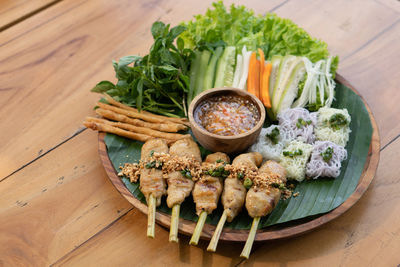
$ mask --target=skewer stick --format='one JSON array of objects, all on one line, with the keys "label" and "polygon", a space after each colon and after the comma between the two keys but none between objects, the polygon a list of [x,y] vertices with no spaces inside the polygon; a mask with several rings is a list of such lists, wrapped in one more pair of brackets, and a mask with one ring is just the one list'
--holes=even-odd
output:
[{"label": "skewer stick", "polygon": [[253,222],[249,233],[248,238],[242,252],[240,256],[244,258],[248,259],[253,245],[256,233],[260,219],[260,217],[255,217],[253,220]]},{"label": "skewer stick", "polygon": [[201,233],[208,214],[207,213],[206,211],[202,211],[199,216],[198,222],[197,223],[193,234],[191,239],[189,243],[191,245],[197,245],[200,238]]},{"label": "skewer stick", "polygon": [[169,240],[171,242],[178,242],[178,230],[179,220],[180,206],[181,205],[177,204],[172,207],[171,221],[170,231]]},{"label": "skewer stick", "polygon": [[224,211],[220,219],[213,235],[208,247],[207,246],[207,251],[214,252],[216,251],[216,248],[224,225],[227,217],[227,210],[224,210]]},{"label": "skewer stick", "polygon": [[155,221],[156,203],[156,199],[151,193],[149,197],[148,210],[148,221],[147,232],[147,236],[151,238],[154,238],[155,232]]}]

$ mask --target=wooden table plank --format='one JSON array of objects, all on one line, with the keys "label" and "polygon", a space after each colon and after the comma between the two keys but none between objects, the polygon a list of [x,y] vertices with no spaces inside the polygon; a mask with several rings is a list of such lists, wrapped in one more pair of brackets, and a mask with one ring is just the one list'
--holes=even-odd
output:
[{"label": "wooden table plank", "polygon": [[400,181],[394,172],[397,168],[400,157],[398,153],[400,149],[400,139],[397,140],[381,152],[380,163],[376,176],[367,192],[354,207],[340,217],[315,231],[297,238],[267,243],[257,249],[243,266],[263,266],[267,265],[276,266],[397,266],[399,262],[398,251],[400,251]]},{"label": "wooden table plank", "polygon": [[346,77],[348,77],[351,82],[362,94],[369,104],[380,129],[382,147],[390,142],[394,138],[400,134],[400,101],[399,83],[400,81],[400,63],[398,59],[400,58],[400,52],[399,47],[393,44],[400,44],[400,14],[398,22],[381,36],[367,45],[341,64],[339,71]]},{"label": "wooden table plank", "polygon": [[22,170],[0,183],[0,265],[5,266],[40,266],[49,265],[72,250],[103,229],[133,207],[113,187],[100,163],[97,150],[97,133],[87,130],[78,136]]},{"label": "wooden table plank", "polygon": [[[0,56],[0,128],[5,129],[0,140],[0,180],[71,136],[79,129],[85,116],[94,114],[93,107],[99,96],[88,91],[98,82],[106,79],[115,80],[111,60],[130,54],[142,54],[148,51],[152,41],[150,30],[151,24],[158,19],[176,24],[184,19],[188,19],[198,12],[204,13],[212,0],[194,2],[189,6],[182,0],[178,2],[171,0],[159,3],[134,1],[89,1],[81,0],[60,3],[0,34],[0,42],[3,52]],[[261,10],[267,10],[276,6],[281,0],[275,0],[260,4]]]},{"label": "wooden table plank", "polygon": [[23,19],[43,10],[48,7],[60,1],[61,0],[28,0],[30,1],[24,0],[4,0],[0,2],[0,31],[1,31],[11,26],[19,21],[23,20]]},{"label": "wooden table plank", "polygon": [[179,235],[179,244],[168,242],[169,231],[157,225],[154,239],[150,239],[146,237],[147,216],[134,209],[113,225],[78,248],[56,263],[55,266],[96,266],[100,261],[103,266],[129,266],[129,265],[142,266],[233,266],[237,264],[241,261],[239,255],[243,245],[239,243],[220,243],[217,253],[206,252],[207,242],[200,241],[199,246],[190,246],[188,237]]}]

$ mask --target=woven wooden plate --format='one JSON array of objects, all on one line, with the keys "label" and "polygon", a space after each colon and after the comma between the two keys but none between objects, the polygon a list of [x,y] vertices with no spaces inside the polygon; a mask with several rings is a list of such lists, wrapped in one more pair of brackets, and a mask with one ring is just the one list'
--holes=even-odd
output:
[{"label": "woven wooden plate", "polygon": [[[337,75],[336,80],[340,83],[352,89],[362,99],[369,114],[373,131],[368,156],[365,163],[364,168],[357,186],[355,190],[346,201],[336,208],[329,212],[316,217],[302,219],[265,228],[258,230],[255,240],[259,241],[274,240],[297,236],[312,230],[336,218],[345,212],[357,202],[365,192],[373,179],[379,162],[380,148],[380,141],[378,129],[374,117],[365,101],[359,93],[341,76]],[[131,203],[142,212],[147,214],[147,206],[132,195],[122,182],[112,164],[108,155],[106,145],[104,141],[105,133],[99,133],[98,140],[98,148],[100,157],[103,165],[111,181],[119,192]],[[245,242],[248,235],[248,230],[237,230],[224,228],[219,240]],[[191,236],[195,228],[196,222],[186,220],[181,218],[179,224],[179,232]],[[156,214],[156,222],[164,226],[169,228],[170,224],[170,215],[157,211]],[[201,238],[204,239],[210,239],[215,229],[215,225],[205,224]]]}]

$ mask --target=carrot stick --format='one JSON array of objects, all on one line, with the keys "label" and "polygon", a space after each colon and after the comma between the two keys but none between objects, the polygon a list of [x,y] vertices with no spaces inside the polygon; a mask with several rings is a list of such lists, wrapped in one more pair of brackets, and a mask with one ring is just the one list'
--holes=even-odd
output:
[{"label": "carrot stick", "polygon": [[259,84],[260,76],[260,64],[258,60],[257,59],[256,54],[254,51],[251,55],[249,64],[249,68],[247,86],[247,90],[250,94],[251,93],[259,98],[259,92],[260,82]]},{"label": "carrot stick", "polygon": [[259,99],[261,100],[262,81],[262,76],[265,66],[265,56],[263,50],[260,48],[258,48],[258,52],[260,57],[259,61],[260,63],[259,85],[260,83],[259,90]]},{"label": "carrot stick", "polygon": [[270,108],[271,108],[271,104],[269,92],[269,80],[272,68],[272,64],[271,63],[267,63],[265,66],[263,71],[261,75],[260,90],[261,99],[265,107]]}]

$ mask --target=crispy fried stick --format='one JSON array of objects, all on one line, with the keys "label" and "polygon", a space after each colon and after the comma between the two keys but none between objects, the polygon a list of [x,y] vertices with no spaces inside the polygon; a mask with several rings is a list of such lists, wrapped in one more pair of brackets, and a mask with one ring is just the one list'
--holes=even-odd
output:
[{"label": "crispy fried stick", "polygon": [[[184,124],[188,122],[186,118],[178,118],[168,117],[151,113],[144,110],[143,109],[140,113],[153,116],[171,122],[182,124]],[[108,103],[112,105],[116,106],[120,108],[136,112],[140,112],[135,108],[131,107],[119,102],[114,99],[109,95],[105,93],[104,94],[105,98]]]},{"label": "crispy fried stick", "polygon": [[[125,137],[131,139],[139,141],[144,142],[150,139],[154,138],[154,137],[147,135],[136,133],[135,133],[128,131],[112,126],[108,125],[108,124],[87,121],[83,122],[84,126],[93,130],[115,134],[119,136]],[[176,142],[173,140],[165,139],[167,143],[172,144],[170,143]]]},{"label": "crispy fried stick", "polygon": [[151,128],[151,129],[166,132],[177,132],[181,130],[186,130],[187,128],[186,126],[182,124],[160,123],[153,123],[142,121],[143,120],[128,118],[130,117],[115,112],[113,111],[100,108],[98,108],[97,110],[96,108],[96,113],[103,117],[116,121],[122,122],[134,125],[135,126]]},{"label": "crispy fried stick", "polygon": [[175,125],[178,123],[170,122],[169,122],[164,119],[159,118],[152,115],[145,114],[133,111],[120,108],[110,105],[99,102],[96,104],[101,108],[113,111],[117,113],[121,114],[134,118],[142,119],[142,120],[154,123],[163,123],[168,122],[166,123]]},{"label": "crispy fried stick", "polygon": [[168,133],[158,131],[143,127],[134,126],[129,124],[118,122],[114,122],[102,119],[90,117],[86,117],[86,121],[106,124],[119,128],[129,131],[142,134],[148,135],[154,137],[163,138],[173,140],[178,140],[184,138],[189,138],[190,136],[189,134],[185,135],[180,134]]}]

